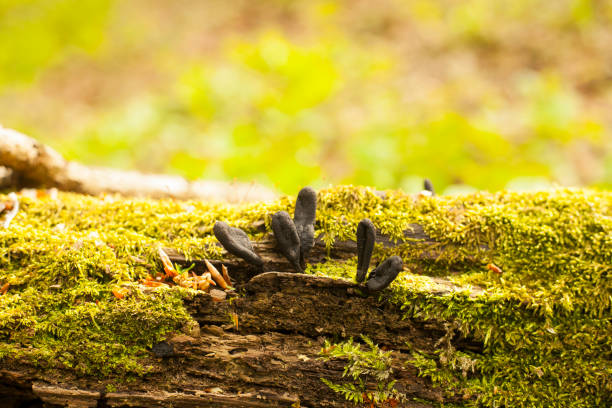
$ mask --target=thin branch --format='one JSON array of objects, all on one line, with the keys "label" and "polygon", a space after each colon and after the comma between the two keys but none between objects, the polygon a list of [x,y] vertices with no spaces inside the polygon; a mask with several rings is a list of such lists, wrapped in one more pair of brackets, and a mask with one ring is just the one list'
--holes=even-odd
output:
[{"label": "thin branch", "polygon": [[179,176],[148,174],[132,171],[126,171],[100,167],[92,167],[66,160],[55,150],[17,131],[0,126],[0,165],[13,171],[18,177],[17,187],[55,187],[61,190],[96,195],[103,193],[117,193],[127,196],[143,196],[155,198],[170,197],[180,199],[201,199],[226,202],[244,202],[269,200],[275,198],[276,194],[265,187],[254,183],[231,183],[212,181],[198,181],[190,182]]}]

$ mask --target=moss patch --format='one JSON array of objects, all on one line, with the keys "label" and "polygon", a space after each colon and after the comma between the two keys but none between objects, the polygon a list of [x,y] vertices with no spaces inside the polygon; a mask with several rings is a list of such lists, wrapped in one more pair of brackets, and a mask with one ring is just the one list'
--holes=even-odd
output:
[{"label": "moss patch", "polygon": [[[553,192],[477,194],[453,197],[417,198],[389,190],[383,199],[371,189],[342,186],[320,191],[316,231],[330,246],[335,239],[353,239],[357,223],[365,216],[400,245],[394,249],[376,248],[374,260],[400,253],[408,267],[385,294],[404,309],[407,317],[450,320],[449,331],[467,334],[486,343],[483,355],[459,352],[442,343],[434,356],[416,352],[411,363],[451,391],[464,394],[468,405],[503,406],[604,406],[610,403],[612,376],[610,322],[612,295],[609,275],[612,263],[612,192],[560,189]],[[158,244],[178,249],[191,258],[220,258],[220,252],[211,245],[214,220],[221,219],[246,230],[255,239],[259,238],[252,222],[264,219],[269,230],[269,215],[281,209],[292,212],[294,201],[291,197],[269,203],[235,206],[165,200],[128,200],[112,197],[96,198],[60,193],[56,199],[20,197],[21,209],[8,229],[0,229],[0,284],[10,283],[10,290],[0,297],[0,355],[50,366],[70,367],[83,374],[145,374],[147,347],[190,321],[181,301],[191,290],[173,288],[146,295],[139,291],[135,282],[161,265],[155,252]],[[428,276],[447,276],[460,286],[478,285],[486,291],[477,297],[466,291],[440,296],[430,294],[436,282]],[[334,277],[353,277],[355,259],[342,263],[332,262],[310,266],[309,272]],[[434,242],[404,242],[403,232],[413,224],[420,224]],[[117,285],[132,287],[132,295],[119,301],[110,292]],[[501,275],[486,268],[491,262],[503,269]],[[424,252],[438,255],[435,260],[421,258]]]}]

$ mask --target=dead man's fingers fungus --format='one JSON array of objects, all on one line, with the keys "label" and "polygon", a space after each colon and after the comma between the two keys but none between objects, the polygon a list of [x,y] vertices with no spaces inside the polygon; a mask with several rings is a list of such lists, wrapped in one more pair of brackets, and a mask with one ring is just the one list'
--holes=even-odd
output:
[{"label": "dead man's fingers fungus", "polygon": [[424,181],[424,189],[425,191],[429,191],[433,197],[435,195],[435,191],[432,183],[429,179],[425,178]]},{"label": "dead man's fingers fungus", "polygon": [[217,221],[213,228],[213,233],[222,246],[226,250],[231,254],[236,256],[244,260],[250,264],[259,267],[263,266],[263,261],[254,251],[253,246],[245,232],[238,228],[231,227],[226,223],[222,221]]},{"label": "dead man's fingers fungus", "polygon": [[300,264],[300,240],[295,226],[288,213],[284,211],[280,211],[272,215],[271,226],[280,251],[290,262],[297,272],[302,273],[303,270]]},{"label": "dead man's fingers fungus", "polygon": [[389,286],[403,268],[403,264],[402,259],[398,256],[392,256],[384,261],[370,273],[366,284],[368,289],[371,291],[379,291]]},{"label": "dead man's fingers fungus", "polygon": [[356,233],[357,237],[357,246],[358,258],[356,278],[356,282],[362,282],[365,278],[367,274],[376,238],[376,231],[372,222],[368,219],[364,219],[359,222]]},{"label": "dead man's fingers fungus", "polygon": [[310,187],[304,187],[299,192],[296,202],[293,221],[300,241],[300,263],[304,266],[306,257],[314,245],[314,227],[317,203],[317,196],[315,190]]}]

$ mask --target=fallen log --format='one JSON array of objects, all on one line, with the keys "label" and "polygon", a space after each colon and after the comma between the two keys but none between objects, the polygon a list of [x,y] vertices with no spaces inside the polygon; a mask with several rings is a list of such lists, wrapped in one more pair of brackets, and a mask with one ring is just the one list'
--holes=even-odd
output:
[{"label": "fallen log", "polygon": [[[608,272],[611,197],[609,193],[576,191],[514,195],[503,194],[421,199],[390,192],[384,199],[369,189],[337,188],[319,193],[318,238],[309,256],[307,274],[294,274],[288,262],[278,254],[266,223],[271,212],[291,207],[291,201],[263,207],[223,208],[197,203],[107,200],[60,194],[56,199],[22,200],[21,210],[7,230],[0,230],[0,283],[9,282],[12,286],[0,299],[0,406],[148,407],[243,406],[348,406],[344,395],[333,390],[321,379],[373,393],[381,383],[371,375],[361,375],[362,383],[343,375],[353,358],[363,358],[364,370],[384,361],[379,353],[389,352],[389,378],[381,382],[395,391],[378,402],[379,406],[433,407],[443,403],[490,406],[528,401],[537,407],[565,397],[547,386],[552,379],[573,392],[572,399],[606,405],[609,401],[605,328],[610,316]],[[349,238],[357,222],[348,215],[369,216],[379,228],[375,260],[393,253],[401,254],[407,267],[387,291],[372,295],[354,281],[355,242]],[[162,270],[155,245],[163,245],[174,264],[201,275],[205,258],[228,267],[235,289],[207,292],[170,287],[152,288],[139,286],[139,277]],[[212,237],[214,219],[225,219],[247,231],[265,264],[261,271],[224,252]],[[327,349],[342,348],[351,337],[362,351],[352,356],[325,358]],[[113,297],[111,287],[121,284],[132,292],[123,299]],[[576,372],[590,381],[588,388],[572,381]],[[385,219],[401,225],[400,233],[391,233]],[[37,305],[27,316],[19,311],[30,304]],[[381,347],[375,353],[361,335]],[[589,297],[575,295],[574,288],[589,292]],[[138,218],[122,213],[123,206]],[[571,298],[572,312],[563,301]]]}]

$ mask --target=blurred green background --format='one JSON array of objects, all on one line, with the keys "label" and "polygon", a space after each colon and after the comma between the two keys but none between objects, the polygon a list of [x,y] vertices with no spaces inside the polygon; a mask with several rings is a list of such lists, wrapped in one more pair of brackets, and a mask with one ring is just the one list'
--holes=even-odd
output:
[{"label": "blurred green background", "polygon": [[318,187],[332,183],[350,183],[416,191],[425,177],[430,177],[439,191],[449,192],[473,189],[536,189],[552,184],[612,188],[612,2],[608,0],[510,0],[320,1],[52,0],[0,0],[0,122],[46,142],[68,157],[90,164],[178,174],[190,178],[256,181],[290,194],[307,184]]}]

